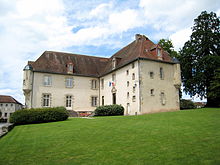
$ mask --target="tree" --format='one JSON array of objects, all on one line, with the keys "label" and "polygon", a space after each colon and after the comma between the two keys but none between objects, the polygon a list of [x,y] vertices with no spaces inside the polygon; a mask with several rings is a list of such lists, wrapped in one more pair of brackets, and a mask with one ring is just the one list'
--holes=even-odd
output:
[{"label": "tree", "polygon": [[209,97],[210,97],[218,101],[217,104],[217,106],[220,106],[220,101],[219,103],[220,97],[220,69],[217,69],[214,76],[213,80],[211,82],[210,92],[208,93]]},{"label": "tree", "polygon": [[171,40],[167,39],[160,39],[158,43],[164,50],[168,52],[171,57],[174,57],[178,59],[179,58],[179,54],[175,51]]},{"label": "tree", "polygon": [[214,78],[214,74],[220,65],[220,21],[214,12],[208,13],[203,11],[194,21],[194,25],[192,29],[192,33],[190,37],[190,40],[185,43],[184,46],[180,52],[180,59],[182,74],[182,80],[184,87],[184,91],[188,94],[192,96],[199,94],[201,98],[207,97],[207,106],[217,106],[217,100],[209,94],[213,90],[211,87],[211,83]]}]

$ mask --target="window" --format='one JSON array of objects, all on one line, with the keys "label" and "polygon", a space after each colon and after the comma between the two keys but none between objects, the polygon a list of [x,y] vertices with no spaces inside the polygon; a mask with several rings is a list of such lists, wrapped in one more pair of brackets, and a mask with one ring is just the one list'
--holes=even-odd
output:
[{"label": "window", "polygon": [[154,96],[154,89],[151,89],[150,92],[151,96]]},{"label": "window", "polygon": [[4,113],[4,117],[7,117],[7,113]]},{"label": "window", "polygon": [[101,89],[104,89],[104,79],[101,79]]},{"label": "window", "polygon": [[157,50],[157,56],[160,57],[162,56],[161,51],[161,49],[159,47]]},{"label": "window", "polygon": [[133,61],[132,66],[133,69],[135,67],[135,63]]},{"label": "window", "polygon": [[73,86],[73,78],[66,78],[66,79],[65,83],[67,88],[72,88]]},{"label": "window", "polygon": [[163,105],[167,104],[166,103],[165,93],[163,92],[162,91],[160,95],[161,99],[161,104]]},{"label": "window", "polygon": [[1,108],[3,105],[4,104],[0,104]]},{"label": "window", "polygon": [[4,105],[7,107],[8,105],[9,104]]},{"label": "window", "polygon": [[69,74],[73,73],[73,65],[74,64],[71,63],[67,64],[67,73],[69,73]]},{"label": "window", "polygon": [[116,82],[116,75],[114,74],[112,74],[112,81],[115,82]]},{"label": "window", "polygon": [[97,80],[92,80],[92,89],[97,89]]},{"label": "window", "polygon": [[127,87],[129,87],[129,81],[127,81]]},{"label": "window", "polygon": [[126,70],[126,75],[129,75],[129,70]]},{"label": "window", "polygon": [[162,67],[160,67],[160,79],[164,79],[164,72]]},{"label": "window", "polygon": [[133,96],[132,99],[133,102],[137,101],[136,100],[136,96]]},{"label": "window", "polygon": [[92,106],[94,107],[97,106],[97,96],[92,96],[91,99],[92,102],[91,105]]},{"label": "window", "polygon": [[127,92],[127,99],[129,99],[129,92]]},{"label": "window", "polygon": [[112,96],[112,104],[116,104],[116,93],[113,93]]},{"label": "window", "polygon": [[133,86],[133,93],[135,93],[135,86]]},{"label": "window", "polygon": [[154,77],[154,72],[151,71],[149,74],[150,74],[150,78],[153,79]]},{"label": "window", "polygon": [[50,94],[43,94],[43,107],[50,107]]},{"label": "window", "polygon": [[71,95],[67,95],[66,98],[66,107],[72,107],[72,96]]},{"label": "window", "polygon": [[52,84],[52,77],[50,76],[44,76],[44,86],[51,86]]},{"label": "window", "polygon": [[132,76],[132,80],[135,80],[135,73],[133,73]]},{"label": "window", "polygon": [[13,104],[11,104],[11,107],[13,107]]},{"label": "window", "polygon": [[102,105],[104,105],[104,96],[102,96]]},{"label": "window", "polygon": [[115,56],[112,60],[112,69],[115,69],[116,67],[116,61]]}]

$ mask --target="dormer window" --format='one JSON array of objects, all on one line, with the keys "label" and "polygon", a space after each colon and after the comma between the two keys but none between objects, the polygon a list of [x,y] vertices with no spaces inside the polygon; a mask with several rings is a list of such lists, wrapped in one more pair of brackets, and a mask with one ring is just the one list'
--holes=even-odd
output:
[{"label": "dormer window", "polygon": [[160,59],[162,59],[162,53],[160,48],[157,48],[157,57]]},{"label": "dormer window", "polygon": [[116,60],[115,56],[112,60],[112,69],[115,69],[116,67]]},{"label": "dormer window", "polygon": [[67,72],[68,74],[72,74],[73,72],[73,64],[72,63],[68,63],[67,66]]}]

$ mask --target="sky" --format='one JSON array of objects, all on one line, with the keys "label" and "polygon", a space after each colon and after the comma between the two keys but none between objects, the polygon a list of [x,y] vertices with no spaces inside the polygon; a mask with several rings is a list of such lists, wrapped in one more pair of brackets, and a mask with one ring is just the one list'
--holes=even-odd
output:
[{"label": "sky", "polygon": [[[171,39],[173,43],[175,50],[179,50],[190,37],[194,19],[203,11],[214,12],[219,16],[220,14],[220,0],[138,0],[0,0],[0,95],[10,95],[22,103],[24,103],[24,98],[22,90],[23,69],[28,61],[34,61],[46,50],[67,52],[79,54],[83,54],[97,56],[109,57],[122,48],[134,40],[135,34],[143,34],[156,43],[162,38]],[[189,97],[184,94],[185,99]]]}]

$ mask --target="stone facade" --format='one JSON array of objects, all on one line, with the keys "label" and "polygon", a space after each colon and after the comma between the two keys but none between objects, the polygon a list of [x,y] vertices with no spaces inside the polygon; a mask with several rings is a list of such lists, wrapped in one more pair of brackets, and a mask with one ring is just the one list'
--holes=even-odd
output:
[{"label": "stone facade", "polygon": [[160,46],[153,43],[146,37],[142,35],[136,35],[136,40],[116,53],[111,58],[103,58],[88,56],[56,52],[45,52],[34,62],[29,62],[24,71],[23,89],[25,97],[25,103],[28,108],[65,106],[69,111],[75,111],[83,115],[93,112],[96,107],[100,105],[121,104],[125,109],[125,115],[133,115],[165,111],[170,111],[179,110],[179,89],[181,84],[179,63],[171,59],[168,54]]}]

